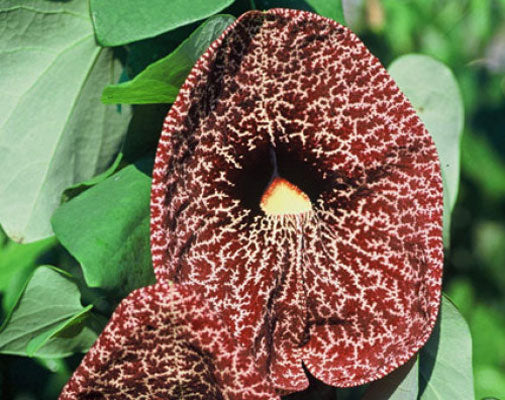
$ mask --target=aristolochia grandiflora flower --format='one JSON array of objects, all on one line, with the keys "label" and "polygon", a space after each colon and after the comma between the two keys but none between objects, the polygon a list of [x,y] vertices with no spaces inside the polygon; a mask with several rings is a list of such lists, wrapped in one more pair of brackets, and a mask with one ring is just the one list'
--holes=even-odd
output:
[{"label": "aristolochia grandiflora flower", "polygon": [[252,352],[260,373],[268,375],[280,393],[302,390],[308,382],[301,363],[320,380],[335,386],[358,385],[381,377],[411,358],[429,337],[439,306],[443,256],[442,239],[442,181],[435,145],[412,107],[380,63],[350,30],[326,18],[305,12],[277,9],[264,12],[250,12],[237,19],[196,63],[166,119],[157,154],[153,177],[152,202],[152,248],[157,279],[194,285],[242,346]]},{"label": "aristolochia grandiflora flower", "polygon": [[244,349],[239,348],[227,329],[199,296],[190,287],[160,283],[134,291],[122,301],[101,336],[86,356],[61,394],[60,400],[97,400],[101,399],[140,400],[164,399],[171,400],[248,400],[278,399],[265,378],[259,375],[252,359]]}]

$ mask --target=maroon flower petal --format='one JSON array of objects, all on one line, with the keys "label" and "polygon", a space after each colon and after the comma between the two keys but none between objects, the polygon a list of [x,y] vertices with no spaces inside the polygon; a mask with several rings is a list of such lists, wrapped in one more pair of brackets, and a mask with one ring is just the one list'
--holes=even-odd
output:
[{"label": "maroon flower petal", "polygon": [[190,288],[178,285],[157,284],[135,291],[122,301],[101,336],[86,356],[61,394],[60,400],[91,399],[157,399],[250,400],[279,399],[265,380],[255,371],[253,359],[243,350],[238,347],[228,331],[202,300]]},{"label": "maroon flower petal", "polygon": [[[152,249],[157,277],[197,285],[237,339],[253,351],[261,372],[269,374],[276,387],[287,392],[307,387],[302,360],[313,375],[331,385],[352,386],[379,378],[408,360],[428,338],[436,318],[439,302],[443,259],[442,234],[442,183],[435,145],[414,110],[382,66],[350,30],[330,20],[306,12],[276,9],[268,12],[247,12],[227,29],[195,65],[165,121],[153,175],[152,202]],[[260,206],[265,190],[277,175],[292,184],[311,199],[311,211],[280,215],[265,213]]]}]

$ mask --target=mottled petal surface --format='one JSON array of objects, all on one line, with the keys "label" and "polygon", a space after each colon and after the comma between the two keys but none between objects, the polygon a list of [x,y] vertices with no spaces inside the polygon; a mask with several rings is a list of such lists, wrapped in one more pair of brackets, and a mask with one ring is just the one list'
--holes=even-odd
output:
[{"label": "mottled petal surface", "polygon": [[160,283],[135,291],[122,301],[106,328],[65,387],[59,400],[109,399],[126,400],[158,399],[179,400],[251,400],[278,399],[268,382],[258,374],[254,367],[254,361],[244,350],[240,349],[220,320],[192,289],[187,287]]},{"label": "mottled petal surface", "polygon": [[[426,341],[436,319],[440,297],[443,257],[442,238],[442,183],[435,145],[413,108],[380,63],[349,29],[325,18],[302,11],[279,9],[246,13],[228,28],[195,65],[164,123],[153,174],[152,203],[152,250],[157,278],[197,286],[239,342],[254,353],[259,370],[268,375],[281,392],[301,390],[309,384],[301,363],[318,379],[335,386],[351,386],[378,379],[408,360]],[[276,176],[288,181],[311,199],[312,209],[302,213],[266,215],[259,205],[265,191]]]}]

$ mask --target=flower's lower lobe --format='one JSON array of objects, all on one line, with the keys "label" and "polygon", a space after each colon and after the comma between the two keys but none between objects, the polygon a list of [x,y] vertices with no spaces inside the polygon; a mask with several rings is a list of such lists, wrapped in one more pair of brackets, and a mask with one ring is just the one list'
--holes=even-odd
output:
[{"label": "flower's lower lobe", "polygon": [[190,287],[160,283],[134,291],[122,301],[114,313],[109,323],[63,390],[59,400],[88,400],[92,399],[115,400],[150,400],[155,399],[178,400],[279,400],[266,378],[255,370],[252,359],[245,349],[239,347],[217,315],[212,312],[204,300]]}]

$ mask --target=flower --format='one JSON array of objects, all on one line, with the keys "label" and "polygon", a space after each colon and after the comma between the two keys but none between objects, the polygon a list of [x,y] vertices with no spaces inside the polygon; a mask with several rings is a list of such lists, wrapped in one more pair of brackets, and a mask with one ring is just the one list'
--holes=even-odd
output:
[{"label": "flower", "polygon": [[65,387],[59,400],[110,399],[158,399],[247,400],[279,399],[267,381],[255,370],[253,361],[244,349],[240,349],[220,320],[191,288],[167,283],[160,283],[134,291],[122,301],[106,328]]},{"label": "flower", "polygon": [[[154,166],[151,208],[152,252],[157,279],[193,285],[203,296],[241,345],[251,350],[261,373],[268,375],[280,393],[302,390],[309,384],[301,363],[317,378],[333,386],[354,386],[380,378],[410,359],[429,337],[439,308],[443,259],[442,232],[442,180],[435,144],[410,104],[383,67],[352,32],[334,21],[303,11],[276,9],[265,12],[253,11],[242,15],[199,59],[182,88],[165,121]],[[269,206],[279,200],[272,193],[284,193],[286,199],[299,205],[286,206],[286,212]],[[273,189],[281,181],[283,190]]]}]

